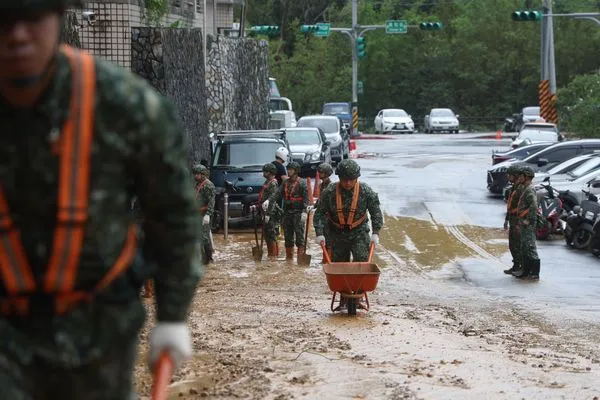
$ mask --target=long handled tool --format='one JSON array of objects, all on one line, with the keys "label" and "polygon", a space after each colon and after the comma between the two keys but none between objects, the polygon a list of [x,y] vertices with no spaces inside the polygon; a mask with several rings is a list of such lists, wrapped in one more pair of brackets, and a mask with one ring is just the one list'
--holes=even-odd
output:
[{"label": "long handled tool", "polygon": [[[306,266],[310,265],[311,260],[312,256],[308,254],[305,253],[301,255],[298,255],[298,264],[301,265]],[[309,227],[310,215],[310,211],[307,215],[306,222],[304,239],[305,251],[306,251],[307,240],[308,236]]]},{"label": "long handled tool", "polygon": [[256,221],[255,212],[253,208],[252,213],[253,223],[256,246],[253,247],[252,250],[253,259],[256,261],[261,261],[263,256],[262,239],[262,232],[264,232],[264,222],[263,225],[263,231],[261,231],[261,244],[259,245],[258,237],[258,233]]},{"label": "long handled tool", "polygon": [[[320,243],[319,243],[323,251],[324,256],[325,260],[325,263],[328,264],[332,263],[331,258],[329,254],[325,245],[326,244],[322,242]],[[372,258],[374,254],[375,246],[376,246],[374,242],[371,242],[370,245],[368,258],[367,263],[371,263],[372,262]]]},{"label": "long handled tool", "polygon": [[163,352],[157,362],[155,367],[154,374],[154,381],[151,394],[151,400],[167,400],[167,395],[168,387],[171,377],[173,370],[173,363],[170,357],[167,352]]}]

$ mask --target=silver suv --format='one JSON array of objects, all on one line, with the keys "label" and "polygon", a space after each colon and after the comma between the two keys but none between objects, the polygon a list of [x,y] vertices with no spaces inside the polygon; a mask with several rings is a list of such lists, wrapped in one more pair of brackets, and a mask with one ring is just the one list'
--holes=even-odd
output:
[{"label": "silver suv", "polygon": [[349,158],[349,137],[347,133],[343,128],[341,121],[337,116],[314,115],[310,116],[304,116],[299,119],[297,123],[297,127],[313,127],[320,128],[325,134],[330,143],[331,159],[334,161],[339,162],[343,159]]}]

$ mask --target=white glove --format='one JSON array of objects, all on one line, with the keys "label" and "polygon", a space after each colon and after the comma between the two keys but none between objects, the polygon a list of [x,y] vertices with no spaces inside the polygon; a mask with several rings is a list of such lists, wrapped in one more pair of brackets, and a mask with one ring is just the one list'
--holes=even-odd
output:
[{"label": "white glove", "polygon": [[251,207],[250,205],[250,210],[251,212],[255,212],[256,210],[256,205],[252,205]]},{"label": "white glove", "polygon": [[308,207],[307,205],[307,213],[310,213],[314,208],[314,207],[309,205]]},{"label": "white glove", "polygon": [[372,234],[371,237],[371,242],[376,244],[377,246],[379,243],[379,235],[377,234]]},{"label": "white glove", "polygon": [[264,217],[264,221],[265,223],[269,223],[270,219],[270,217],[271,216],[267,215]]},{"label": "white glove", "polygon": [[210,216],[208,215],[204,215],[203,220],[203,225],[208,225],[210,222]]},{"label": "white glove", "polygon": [[269,200],[265,200],[262,204],[262,208],[265,213],[268,209],[269,204]]},{"label": "white glove", "polygon": [[151,371],[163,351],[167,351],[176,369],[186,360],[192,356],[192,347],[189,329],[185,323],[165,323],[157,323],[150,333],[150,347],[149,362]]},{"label": "white glove", "polygon": [[326,242],[326,240],[324,236],[322,235],[318,236],[316,238],[317,243],[319,244],[323,243],[324,245]]},{"label": "white glove", "polygon": [[306,222],[307,218],[307,214],[308,213],[304,212],[301,215],[301,220],[304,224]]}]

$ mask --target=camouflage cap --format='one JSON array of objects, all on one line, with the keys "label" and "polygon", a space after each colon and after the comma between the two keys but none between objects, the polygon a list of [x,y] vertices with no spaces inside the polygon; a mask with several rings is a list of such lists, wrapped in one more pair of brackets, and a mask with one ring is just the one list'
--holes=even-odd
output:
[{"label": "camouflage cap", "polygon": [[287,169],[292,169],[299,173],[301,168],[300,164],[298,162],[292,161],[294,162],[289,163],[287,167]]},{"label": "camouflage cap", "polygon": [[195,174],[202,174],[206,176],[210,175],[209,174],[209,171],[207,167],[202,164],[195,164],[192,168],[192,172]]},{"label": "camouflage cap", "polygon": [[520,167],[516,165],[512,165],[507,168],[507,174],[510,175],[515,175],[519,174],[520,170]]},{"label": "camouflage cap", "polygon": [[67,9],[66,8],[77,6],[82,6],[82,0],[0,0],[0,11],[9,11],[22,13],[23,12],[38,12],[42,10]]},{"label": "camouflage cap", "polygon": [[336,169],[336,175],[343,179],[357,179],[360,175],[360,167],[354,160],[346,159],[340,162]]},{"label": "camouflage cap", "polygon": [[531,167],[525,166],[520,169],[520,175],[524,175],[522,176],[533,178],[535,175],[535,173]]},{"label": "camouflage cap", "polygon": [[268,172],[274,174],[278,173],[277,172],[277,169],[275,165],[271,163],[268,163],[264,165],[262,169],[263,172]]},{"label": "camouflage cap", "polygon": [[333,175],[333,170],[332,166],[328,163],[324,162],[325,163],[321,163],[317,168],[317,170],[321,176],[329,177],[332,173]]}]

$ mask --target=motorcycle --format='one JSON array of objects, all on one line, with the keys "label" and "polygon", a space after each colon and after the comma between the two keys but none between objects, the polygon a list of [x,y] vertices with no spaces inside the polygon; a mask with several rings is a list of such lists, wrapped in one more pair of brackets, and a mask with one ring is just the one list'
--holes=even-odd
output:
[{"label": "motorcycle", "polygon": [[514,114],[510,117],[506,117],[504,120],[504,124],[503,131],[506,132],[517,132],[517,127],[519,114]]},{"label": "motorcycle", "polygon": [[566,217],[566,226],[564,232],[564,236],[567,246],[579,249],[585,249],[589,247],[591,242],[594,230],[594,226],[600,214],[600,205],[597,197],[588,190],[582,189],[587,199],[582,201],[580,205],[574,206],[572,210]]},{"label": "motorcycle", "polygon": [[[245,225],[250,226],[254,223],[260,225],[261,221],[260,214],[261,209],[258,205],[258,194],[248,194],[242,198],[240,215],[234,216],[232,217],[229,212],[228,220],[229,226],[240,226]],[[215,210],[211,222],[211,230],[215,232],[224,227],[225,207],[225,193],[230,195],[239,191],[236,183],[244,181],[243,177],[238,177],[235,182],[225,180],[225,188],[217,188],[215,199]],[[260,212],[252,213],[253,209]]]},{"label": "motorcycle", "polygon": [[554,190],[550,183],[549,178],[546,178],[540,186],[545,190],[545,193],[539,201],[538,213],[544,221],[542,225],[536,229],[536,238],[539,240],[546,240],[552,234],[562,232],[564,223],[560,218],[563,211],[563,203],[558,192]]}]

